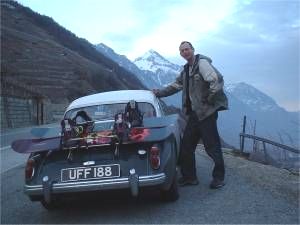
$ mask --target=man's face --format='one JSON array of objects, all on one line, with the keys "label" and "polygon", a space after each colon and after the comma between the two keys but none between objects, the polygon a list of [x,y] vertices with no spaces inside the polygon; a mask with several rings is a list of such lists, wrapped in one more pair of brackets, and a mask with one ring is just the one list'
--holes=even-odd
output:
[{"label": "man's face", "polygon": [[194,51],[188,43],[183,43],[180,47],[180,54],[184,59],[188,61],[191,60],[194,56]]}]

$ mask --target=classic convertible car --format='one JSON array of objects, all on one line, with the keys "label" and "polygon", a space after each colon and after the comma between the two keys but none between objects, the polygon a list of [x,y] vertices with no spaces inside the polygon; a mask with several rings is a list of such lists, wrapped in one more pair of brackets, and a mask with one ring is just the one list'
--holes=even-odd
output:
[{"label": "classic convertible car", "polygon": [[36,139],[18,140],[12,143],[12,148],[19,153],[30,153],[25,170],[25,182],[24,191],[32,201],[40,201],[45,208],[50,209],[57,207],[57,202],[67,194],[82,192],[90,192],[113,189],[130,189],[133,196],[137,196],[140,188],[151,186],[159,188],[162,199],[170,201],[177,200],[178,194],[176,177],[177,173],[176,166],[184,121],[178,114],[165,116],[160,100],[150,91],[140,90],[122,90],[102,93],[86,96],[73,101],[66,110],[64,117],[58,130],[54,128],[36,128],[31,132],[40,136]]}]

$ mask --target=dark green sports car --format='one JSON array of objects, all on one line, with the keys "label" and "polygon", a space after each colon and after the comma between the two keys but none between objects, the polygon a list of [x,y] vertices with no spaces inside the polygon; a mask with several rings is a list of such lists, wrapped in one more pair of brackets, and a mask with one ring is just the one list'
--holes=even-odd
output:
[{"label": "dark green sports car", "polygon": [[40,138],[14,141],[11,148],[20,153],[30,153],[26,166],[24,191],[32,201],[40,201],[46,209],[53,209],[65,195],[87,192],[115,189],[130,189],[133,196],[137,196],[140,188],[151,186],[160,189],[162,199],[172,201],[178,198],[176,165],[179,153],[180,141],[185,123],[181,116],[176,114],[165,116],[160,102],[151,91],[137,90],[127,90],[101,93],[83,97],[72,102],[67,109],[59,129],[51,128],[37,128],[31,132],[37,134]]}]

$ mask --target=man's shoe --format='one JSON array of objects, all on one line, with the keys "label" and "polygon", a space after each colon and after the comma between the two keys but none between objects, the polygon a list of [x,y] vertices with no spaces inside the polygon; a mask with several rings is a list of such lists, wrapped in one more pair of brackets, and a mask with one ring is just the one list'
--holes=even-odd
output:
[{"label": "man's shoe", "polygon": [[213,179],[211,183],[210,184],[210,188],[213,189],[218,189],[224,186],[225,184],[223,180],[217,179]]},{"label": "man's shoe", "polygon": [[182,177],[178,179],[178,182],[179,186],[194,185],[198,185],[199,183],[198,179],[196,178],[193,179],[189,178]]}]

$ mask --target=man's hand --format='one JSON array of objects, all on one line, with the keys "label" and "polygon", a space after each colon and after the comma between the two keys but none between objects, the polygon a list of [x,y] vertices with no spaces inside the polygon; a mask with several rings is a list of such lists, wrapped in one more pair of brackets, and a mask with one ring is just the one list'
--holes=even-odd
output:
[{"label": "man's hand", "polygon": [[159,93],[159,89],[153,89],[152,91],[155,96],[157,96]]}]

